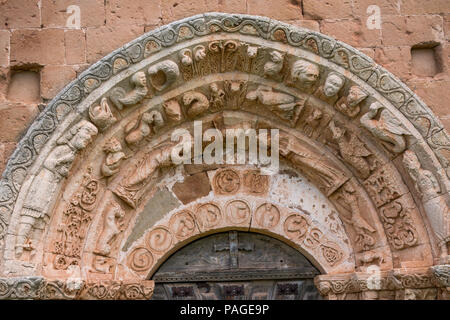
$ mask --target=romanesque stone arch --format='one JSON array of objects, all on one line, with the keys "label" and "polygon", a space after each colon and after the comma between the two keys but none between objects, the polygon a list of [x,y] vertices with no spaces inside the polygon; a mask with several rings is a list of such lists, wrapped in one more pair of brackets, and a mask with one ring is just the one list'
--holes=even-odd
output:
[{"label": "romanesque stone arch", "polygon": [[[225,230],[246,230],[264,233],[279,238],[305,254],[323,274],[316,278],[317,288],[327,298],[446,298],[448,285],[450,140],[443,126],[419,98],[394,76],[351,47],[321,34],[262,17],[210,13],[185,19],[150,32],[108,55],[82,74],[57,95],[30,127],[10,159],[0,182],[0,217],[1,261],[0,297],[5,298],[86,298],[115,299],[150,298],[152,289],[151,273],[177,248],[201,236]],[[238,165],[174,164],[170,157],[176,145],[171,139],[172,133],[180,127],[192,131],[195,120],[201,120],[204,129],[279,129],[281,170],[277,175],[264,175],[260,164]]]}]

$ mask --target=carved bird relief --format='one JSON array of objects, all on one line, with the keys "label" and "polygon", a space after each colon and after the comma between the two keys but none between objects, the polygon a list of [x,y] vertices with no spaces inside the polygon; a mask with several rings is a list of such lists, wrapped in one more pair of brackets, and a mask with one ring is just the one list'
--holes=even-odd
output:
[{"label": "carved bird relief", "polygon": [[[400,153],[404,151],[406,147],[406,141],[404,135],[412,135],[395,116],[387,109],[378,102],[375,102],[371,104],[368,112],[361,117],[360,121],[362,125],[376,137],[381,140],[381,143],[389,150],[395,153]],[[379,109],[382,109],[379,120],[375,120]]]}]

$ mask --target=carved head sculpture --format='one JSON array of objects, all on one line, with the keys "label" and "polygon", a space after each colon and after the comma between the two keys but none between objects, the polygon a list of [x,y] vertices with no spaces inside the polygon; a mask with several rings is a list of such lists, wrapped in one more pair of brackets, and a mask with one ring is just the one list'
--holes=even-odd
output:
[{"label": "carved head sculpture", "polygon": [[351,86],[348,93],[347,100],[348,105],[351,107],[358,105],[361,102],[366,98],[368,97],[368,93],[358,86]]},{"label": "carved head sculpture", "polygon": [[345,79],[337,73],[334,72],[330,72],[327,77],[325,82],[323,91],[324,93],[327,97],[331,97],[335,95],[340,91],[343,86],[345,82]]},{"label": "carved head sculpture", "polygon": [[316,64],[303,60],[297,60],[292,67],[291,74],[293,81],[299,81],[301,85],[307,87],[311,87],[315,84],[319,77],[320,72],[319,68]]},{"label": "carved head sculpture", "polygon": [[135,86],[140,87],[146,87],[147,85],[145,72],[140,71],[138,72],[137,72],[131,77],[131,81]]},{"label": "carved head sculpture", "polygon": [[70,140],[70,143],[75,149],[80,150],[84,149],[92,140],[94,136],[98,135],[98,131],[97,127],[90,122],[85,120],[82,120],[69,131],[72,136]]},{"label": "carved head sculpture", "polygon": [[258,50],[258,47],[253,46],[249,46],[247,49],[247,53],[248,57],[253,58],[255,58],[257,54]]},{"label": "carved head sculpture", "polygon": [[118,152],[122,150],[122,147],[119,141],[114,137],[112,138],[106,142],[103,148],[104,151],[110,153]]},{"label": "carved head sculpture", "polygon": [[333,134],[333,139],[336,139],[334,140],[341,138],[345,133],[345,129],[339,127],[333,122],[335,121],[331,121],[329,125],[329,127]]}]

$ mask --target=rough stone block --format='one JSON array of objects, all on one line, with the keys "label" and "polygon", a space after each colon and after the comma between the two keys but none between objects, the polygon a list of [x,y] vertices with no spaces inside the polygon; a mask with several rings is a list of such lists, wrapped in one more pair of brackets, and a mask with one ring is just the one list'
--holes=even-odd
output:
[{"label": "rough stone block", "polygon": [[39,0],[6,0],[0,1],[0,29],[10,29],[25,28],[40,27],[40,19]]},{"label": "rough stone block", "polygon": [[207,12],[218,11],[218,0],[208,1],[188,0],[184,1],[174,0],[166,0],[161,2],[161,14],[162,20],[164,24],[180,19],[190,16]]},{"label": "rough stone block", "polygon": [[248,0],[247,3],[248,13],[250,14],[270,17],[274,19],[283,20],[302,19],[303,17],[301,8],[300,1],[295,0],[291,1],[287,0],[280,0],[275,3],[271,0]]},{"label": "rough stone block", "polygon": [[66,27],[68,18],[70,18],[71,14],[67,12],[67,8],[71,5],[77,5],[80,9],[80,27],[96,27],[104,25],[105,21],[105,17],[104,0],[60,0],[56,1],[52,0],[42,0],[42,25],[45,27]]},{"label": "rough stone block", "polygon": [[10,64],[13,66],[19,65],[36,64],[42,65],[51,64],[64,64],[64,58],[65,54],[64,45],[64,30],[60,29],[25,30],[13,30],[11,38],[11,43]]},{"label": "rough stone block", "polygon": [[375,61],[404,81],[411,77],[411,54],[410,47],[402,46],[404,47],[381,47],[375,49]]},{"label": "rough stone block", "polygon": [[372,47],[377,46],[381,44],[381,40],[380,36],[381,34],[380,30],[375,29],[371,30],[367,29],[361,22],[360,20],[324,20],[320,22],[321,32],[327,35],[329,35],[352,46]]},{"label": "rough stone block", "polygon": [[208,195],[211,190],[211,188],[207,174],[203,172],[190,176],[186,176],[183,182],[178,182],[173,186],[172,190],[180,201],[184,204],[189,203],[201,197]]},{"label": "rough stone block", "polygon": [[334,1],[322,0],[303,0],[302,4],[304,17],[308,19],[316,19],[320,20],[325,19],[334,19],[347,18],[351,17],[352,13],[351,0],[338,0]]},{"label": "rough stone block", "polygon": [[0,177],[3,172],[6,166],[8,160],[11,155],[16,147],[17,143],[12,142],[10,143],[0,143]]},{"label": "rough stone block", "polygon": [[405,15],[425,14],[429,14],[450,13],[450,2],[447,0],[431,0],[433,1],[425,0],[409,0],[405,1],[402,1],[401,6],[401,13]]},{"label": "rough stone block", "polygon": [[66,64],[81,64],[86,62],[86,36],[84,30],[67,30],[64,35],[65,35],[65,46]]},{"label": "rough stone block", "polygon": [[41,97],[44,99],[51,99],[72,80],[76,77],[76,73],[72,67],[66,66],[55,66],[49,65],[44,67],[41,71],[40,85],[41,93]]},{"label": "rough stone block", "polygon": [[29,124],[35,117],[38,113],[38,108],[34,105],[28,105],[20,103],[2,103],[0,106],[0,128],[2,128],[0,135],[0,142],[5,143],[15,143],[19,139],[22,132],[27,128]]},{"label": "rough stone block", "polygon": [[367,8],[372,5],[377,5],[380,9],[380,13],[383,17],[383,15],[400,15],[400,4],[398,1],[386,0],[380,0],[376,1],[370,0],[353,0],[353,14],[355,18],[361,18],[365,22],[369,16],[367,13]]},{"label": "rough stone block", "polygon": [[407,82],[407,84],[427,105],[438,117],[443,116],[448,116],[449,114],[448,101],[450,101],[450,90],[447,89],[450,87],[450,79],[446,79],[434,80],[430,78],[421,79],[415,78]]},{"label": "rough stone block", "polygon": [[132,1],[124,0],[111,0],[106,2],[106,24],[112,26],[120,24],[131,25],[157,24],[160,22],[161,14],[161,7],[159,1],[137,0]]},{"label": "rough stone block", "polygon": [[92,63],[98,60],[107,54],[141,35],[144,31],[144,27],[119,25],[120,26],[108,27],[102,27],[93,29],[89,28],[86,33],[87,53],[87,62]]},{"label": "rough stone block", "polygon": [[320,32],[320,29],[319,22],[318,22],[314,20],[292,20],[286,22],[288,23],[298,27],[304,28],[315,31]]},{"label": "rough stone block", "polygon": [[435,43],[439,43],[443,41],[443,18],[437,15],[429,15],[427,16],[387,16],[382,18],[382,27],[383,45],[388,46],[393,46],[397,45],[404,46],[408,45],[411,46],[420,44]]},{"label": "rough stone block", "polygon": [[9,61],[10,41],[10,32],[5,30],[0,30],[0,66],[4,66],[5,67],[9,65]]},{"label": "rough stone block", "polygon": [[31,71],[18,71],[13,73],[12,74],[9,83],[8,88],[7,99],[11,101],[15,101],[27,103],[36,103],[40,102],[40,86],[39,73]]}]

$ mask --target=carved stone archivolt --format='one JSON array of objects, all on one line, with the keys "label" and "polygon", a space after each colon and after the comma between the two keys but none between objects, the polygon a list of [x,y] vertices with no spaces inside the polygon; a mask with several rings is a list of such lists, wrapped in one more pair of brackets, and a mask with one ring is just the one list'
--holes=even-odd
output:
[{"label": "carved stone archivolt", "polygon": [[[449,262],[450,220],[449,216],[450,138],[437,118],[407,87],[370,59],[349,46],[320,34],[261,17],[210,13],[179,21],[141,37],[109,55],[84,72],[54,99],[33,123],[10,159],[0,182],[0,276],[38,276],[38,280],[9,278],[0,288],[0,296],[8,298],[46,298],[44,286],[56,286],[64,291],[66,281],[79,269],[82,283],[69,298],[80,298],[80,292],[91,298],[148,298],[151,294],[150,287],[135,286],[136,282],[146,278],[176,249],[206,234],[232,229],[260,232],[279,238],[302,252],[327,276],[364,273],[375,265],[384,274],[398,268],[425,268]],[[197,164],[185,137],[172,141],[171,134],[181,127],[194,135],[194,120],[202,121],[204,131],[215,128],[224,134],[227,129],[279,129],[281,168],[278,173],[269,175],[263,164]],[[341,294],[335,287],[344,286],[347,293],[358,292],[358,298],[368,298],[364,285],[345,276],[345,281],[332,284],[321,280],[316,284],[324,295]],[[420,298],[444,296],[443,285],[418,285],[382,290]],[[173,154],[192,160],[190,164],[181,165],[172,161]],[[392,276],[389,283],[402,283],[402,277]],[[440,284],[449,274],[438,271]],[[25,288],[33,288],[34,296],[27,296]],[[60,282],[47,281],[47,276]]]}]

